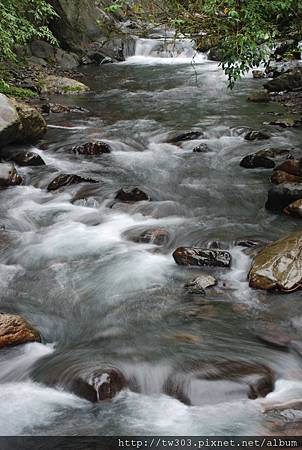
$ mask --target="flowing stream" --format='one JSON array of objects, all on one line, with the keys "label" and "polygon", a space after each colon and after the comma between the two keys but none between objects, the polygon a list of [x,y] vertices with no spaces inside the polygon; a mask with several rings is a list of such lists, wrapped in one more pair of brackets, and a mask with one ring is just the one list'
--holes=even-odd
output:
[{"label": "flowing stream", "polygon": [[[268,213],[264,208],[271,171],[242,169],[239,164],[242,157],[260,148],[271,147],[300,149],[301,130],[270,127],[271,139],[262,143],[244,141],[244,133],[250,128],[258,129],[283,109],[277,104],[247,103],[247,96],[263,83],[248,76],[230,93],[222,70],[202,54],[196,55],[190,43],[145,39],[137,41],[136,53],[125,62],[84,69],[84,80],[94,91],[86,96],[56,97],[51,101],[84,107],[89,112],[49,115],[49,131],[35,150],[47,162],[45,167],[20,168],[26,185],[0,191],[1,225],[6,228],[1,255],[1,310],[21,314],[42,333],[43,341],[0,351],[0,435],[207,435],[280,434],[285,425],[302,419],[302,413],[262,414],[262,403],[285,401],[302,397],[302,360],[298,353],[269,345],[258,337],[266,331],[280,338],[285,332],[298,341],[302,325],[302,305],[299,293],[283,296],[254,291],[248,287],[247,276],[251,260],[245,249],[235,244],[238,239],[257,239],[268,242],[299,228],[299,221]],[[93,404],[72,394],[66,387],[74,377],[109,367],[118,368],[135,386],[119,393],[113,400]],[[250,365],[271,370],[274,381],[273,391],[266,398],[248,399],[246,382],[225,375],[217,379],[196,375],[196,368],[204,373],[221,363],[231,368],[237,362],[243,368]],[[188,268],[175,265],[172,254],[178,246],[213,246],[229,250],[233,257],[232,269]],[[52,194],[46,191],[47,184],[59,173],[73,173],[99,180],[98,184],[74,185]],[[107,142],[113,149],[112,154],[80,158],[71,152],[72,146],[98,139]],[[203,296],[189,294],[183,286],[201,272],[211,273],[220,281]],[[153,201],[131,204],[114,202],[116,191],[127,185],[138,186],[149,194]],[[164,246],[132,242],[131,237],[153,228],[167,229],[171,238]],[[176,145],[166,143],[170,135],[194,130],[204,132],[200,139]],[[202,143],[207,144],[208,152],[193,153],[193,148]],[[167,387],[168,380],[178,386],[172,394]],[[182,396],[190,399],[191,406],[182,401]]]}]

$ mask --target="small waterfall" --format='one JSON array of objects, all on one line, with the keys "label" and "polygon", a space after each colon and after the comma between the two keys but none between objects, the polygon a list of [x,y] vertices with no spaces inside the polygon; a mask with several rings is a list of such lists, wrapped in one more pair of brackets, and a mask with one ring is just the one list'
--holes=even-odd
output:
[{"label": "small waterfall", "polygon": [[154,39],[148,38],[144,39],[137,39],[135,47],[135,54],[127,59],[127,62],[138,63],[174,64],[181,63],[203,63],[207,58],[205,54],[196,51],[194,44],[191,40],[187,39],[161,38]]}]

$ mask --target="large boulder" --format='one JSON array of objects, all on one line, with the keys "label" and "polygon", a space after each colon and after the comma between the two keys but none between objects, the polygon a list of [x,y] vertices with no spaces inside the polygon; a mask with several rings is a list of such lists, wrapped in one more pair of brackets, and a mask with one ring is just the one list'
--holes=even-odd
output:
[{"label": "large boulder", "polygon": [[54,94],[65,95],[73,95],[86,93],[90,90],[88,86],[76,80],[70,78],[52,75],[49,75],[39,82],[41,94],[50,95]]},{"label": "large boulder", "polygon": [[298,231],[269,245],[259,252],[254,259],[249,275],[249,283],[252,288],[267,290],[277,289],[283,292],[289,293],[301,288],[302,284],[302,232]]},{"label": "large boulder", "polygon": [[17,315],[0,313],[0,348],[32,342],[40,342],[41,340],[40,334],[25,321],[22,317]]},{"label": "large boulder", "polygon": [[285,73],[271,80],[264,85],[265,89],[271,92],[292,91],[302,87],[302,70],[297,69],[287,73]]},{"label": "large boulder", "polygon": [[302,198],[302,183],[283,183],[278,185],[273,186],[268,192],[268,198],[265,206],[267,210],[274,212],[280,212],[286,207],[293,202]]},{"label": "large boulder", "polygon": [[46,123],[44,119],[37,109],[24,103],[11,99],[0,93],[0,147],[13,143],[32,143],[36,141],[44,135],[47,129]]},{"label": "large boulder", "polygon": [[14,186],[22,184],[22,178],[18,173],[14,165],[10,163],[0,163],[0,187],[5,187]]},{"label": "large boulder", "polygon": [[229,252],[222,250],[204,249],[200,248],[186,247],[177,248],[173,254],[173,258],[178,265],[193,266],[207,266],[226,267],[230,267],[232,258]]},{"label": "large boulder", "polygon": [[49,62],[53,62],[55,58],[55,49],[52,45],[47,42],[39,40],[34,40],[30,45],[30,50],[32,54],[33,57],[43,59]]},{"label": "large boulder", "polygon": [[17,150],[13,147],[9,146],[2,149],[0,149],[0,161],[6,161],[15,163],[20,166],[38,166],[45,165],[45,163],[41,156],[34,152],[23,150]]}]

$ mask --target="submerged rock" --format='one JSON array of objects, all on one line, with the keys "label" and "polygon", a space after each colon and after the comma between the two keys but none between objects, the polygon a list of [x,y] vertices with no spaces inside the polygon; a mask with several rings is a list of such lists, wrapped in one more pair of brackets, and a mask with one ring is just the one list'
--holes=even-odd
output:
[{"label": "submerged rock", "polygon": [[229,252],[222,250],[204,249],[200,248],[186,247],[180,247],[173,252],[173,257],[175,261],[178,265],[193,266],[207,266],[226,267],[230,267],[232,258]]},{"label": "submerged rock", "polygon": [[203,133],[198,131],[192,131],[190,132],[179,134],[171,138],[167,141],[168,143],[175,144],[181,142],[182,142],[199,139],[202,135],[203,137]]},{"label": "submerged rock", "polygon": [[274,378],[271,370],[265,366],[239,361],[222,360],[220,361],[204,361],[193,363],[192,367],[188,367],[186,371],[180,372],[170,375],[163,386],[163,390],[167,395],[171,396],[188,405],[195,406],[204,406],[206,403],[212,405],[218,401],[228,401],[248,398],[253,399],[264,397],[274,389]]},{"label": "submerged rock", "polygon": [[271,177],[271,181],[273,184],[292,183],[302,183],[302,177],[299,177],[288,173],[284,171],[278,170],[274,170],[272,175]]},{"label": "submerged rock", "polygon": [[0,163],[0,187],[5,187],[14,186],[22,184],[22,178],[18,173],[14,165],[10,163]]},{"label": "submerged rock", "polygon": [[127,386],[127,382],[124,376],[121,372],[116,369],[109,369],[107,370],[103,370],[99,372],[95,372],[88,380],[86,380],[80,377],[73,380],[71,387],[72,392],[78,396],[86,399],[92,402],[96,402],[113,399],[119,392]]},{"label": "submerged rock", "polygon": [[51,181],[47,188],[48,191],[54,191],[60,189],[58,188],[69,186],[73,184],[78,184],[83,182],[90,183],[98,183],[98,181],[89,178],[85,178],[77,175],[71,174],[62,174],[60,175],[59,175]]},{"label": "submerged rock", "polygon": [[269,95],[266,91],[262,91],[252,94],[248,97],[248,101],[256,103],[267,103],[271,101],[271,97]]},{"label": "submerged rock", "polygon": [[291,216],[299,218],[302,218],[302,199],[301,199],[294,202],[289,205],[283,210],[284,212],[285,213]]},{"label": "submerged rock", "polygon": [[201,144],[195,147],[194,146],[193,152],[196,153],[204,153],[209,152],[211,151],[208,146],[207,144],[203,143],[201,143]]},{"label": "submerged rock", "polygon": [[246,156],[241,160],[240,165],[242,167],[249,169],[259,168],[263,168],[270,169],[275,167],[275,162],[271,159],[264,156],[260,156],[256,154],[251,154]]},{"label": "submerged rock", "polygon": [[75,153],[81,155],[98,155],[106,153],[111,153],[112,150],[109,144],[106,143],[101,141],[95,141],[97,142],[92,142],[86,143],[82,145],[74,146],[72,150]]},{"label": "submerged rock", "polygon": [[0,94],[0,147],[13,143],[32,143],[36,141],[44,135],[47,129],[46,123],[44,119],[37,109],[25,103],[19,102],[13,99],[9,98],[2,94]]},{"label": "submerged rock", "polygon": [[267,133],[260,131],[252,130],[245,135],[245,140],[251,141],[260,140],[265,140],[270,139],[270,137]]},{"label": "submerged rock", "polygon": [[32,342],[41,342],[41,338],[39,333],[26,322],[21,316],[17,315],[0,313],[0,348]]},{"label": "submerged rock", "polygon": [[147,193],[136,187],[124,187],[119,190],[116,195],[115,199],[124,202],[133,202],[146,201],[150,201],[151,199]]},{"label": "submerged rock", "polygon": [[80,94],[88,92],[90,90],[88,86],[76,80],[70,78],[55,76],[56,75],[51,75],[40,81],[40,86],[41,94],[50,94],[48,95],[56,94],[63,95]]},{"label": "submerged rock", "polygon": [[298,231],[269,245],[259,252],[254,259],[249,275],[249,283],[252,288],[267,290],[277,289],[286,293],[292,292],[302,287],[302,232]]},{"label": "submerged rock", "polygon": [[217,285],[217,280],[213,276],[206,274],[200,274],[200,275],[185,285],[189,292],[193,294],[205,294],[205,289]]},{"label": "submerged rock", "polygon": [[268,194],[268,198],[265,207],[268,210],[274,212],[280,212],[290,204],[297,200],[302,198],[302,183],[286,183],[288,182],[276,185],[269,189]]},{"label": "submerged rock", "polygon": [[155,229],[147,230],[143,232],[138,236],[131,238],[132,241],[139,243],[150,243],[156,245],[164,245],[168,243],[170,238],[169,232],[167,230],[158,228],[160,229]]}]

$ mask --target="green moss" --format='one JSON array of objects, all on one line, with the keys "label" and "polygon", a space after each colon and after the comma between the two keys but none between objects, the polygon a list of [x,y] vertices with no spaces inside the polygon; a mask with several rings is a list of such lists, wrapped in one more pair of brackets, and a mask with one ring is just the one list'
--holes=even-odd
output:
[{"label": "green moss", "polygon": [[3,94],[15,97],[22,98],[34,97],[37,96],[37,93],[29,89],[26,89],[11,85],[2,80],[0,80],[0,93]]}]

